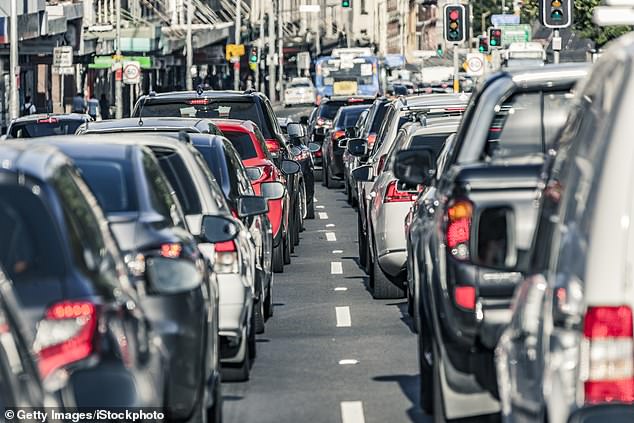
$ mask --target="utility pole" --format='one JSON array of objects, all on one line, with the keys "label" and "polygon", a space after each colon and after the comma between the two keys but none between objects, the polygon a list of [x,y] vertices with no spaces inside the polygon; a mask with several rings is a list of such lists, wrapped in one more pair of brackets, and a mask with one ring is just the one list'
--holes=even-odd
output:
[{"label": "utility pole", "polygon": [[473,7],[471,2],[470,0],[468,4],[469,16],[469,23],[468,21],[469,29],[469,52],[473,52],[473,41],[474,37],[473,22],[474,19],[473,14]]},{"label": "utility pole", "polygon": [[453,87],[454,93],[459,93],[460,89],[459,85],[459,48],[457,44],[454,44],[453,49],[453,60],[454,74]]},{"label": "utility pole", "polygon": [[276,86],[275,59],[274,55],[275,51],[275,24],[274,20],[275,12],[274,0],[270,0],[268,3],[270,6],[269,10],[268,29],[268,52],[267,59],[268,63],[269,91],[269,99],[272,103],[276,101],[276,97],[275,86]]},{"label": "utility pole", "polygon": [[279,98],[280,102],[283,102],[283,95],[284,91],[283,86],[284,81],[283,64],[284,60],[283,49],[283,29],[282,6],[282,0],[277,0],[278,16],[277,14],[278,46],[278,74],[279,94]]},{"label": "utility pole", "polygon": [[115,104],[116,110],[115,117],[120,120],[123,116],[122,80],[123,68],[122,70],[121,50],[121,0],[116,0],[116,53],[115,69],[116,67],[115,76]]},{"label": "utility pole", "polygon": [[11,88],[10,97],[10,116],[11,120],[16,119],[19,115],[18,86],[19,73],[18,50],[18,33],[17,0],[11,0],[10,5],[10,73]]},{"label": "utility pole", "polygon": [[553,54],[553,60],[555,64],[559,64],[560,60],[560,52],[562,48],[562,40],[560,36],[560,32],[559,29],[554,29],[553,32],[552,44]]},{"label": "utility pole", "polygon": [[259,0],[260,4],[259,9],[259,27],[258,50],[258,60],[257,67],[255,73],[255,84],[256,90],[260,91],[264,91],[260,86],[260,73],[261,63],[263,59],[264,45],[264,15],[265,17],[264,8],[264,0]]},{"label": "utility pole", "polygon": [[193,90],[193,79],[192,75],[193,59],[193,50],[192,29],[193,11],[192,4],[192,0],[187,0],[187,18],[186,51],[186,88],[189,92]]},{"label": "utility pole", "polygon": [[[241,43],[240,37],[241,27],[241,0],[236,0],[235,30],[235,44],[237,45]],[[239,57],[237,62],[233,64],[234,74],[234,90],[239,90],[240,84],[240,61]]]}]

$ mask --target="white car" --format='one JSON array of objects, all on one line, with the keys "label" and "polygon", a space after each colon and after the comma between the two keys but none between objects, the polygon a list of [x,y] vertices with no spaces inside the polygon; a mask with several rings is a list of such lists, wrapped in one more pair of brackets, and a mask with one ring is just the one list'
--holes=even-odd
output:
[{"label": "white car", "polygon": [[284,93],[284,103],[286,107],[293,105],[315,104],[316,100],[316,90],[310,78],[298,77],[291,80],[287,86]]}]

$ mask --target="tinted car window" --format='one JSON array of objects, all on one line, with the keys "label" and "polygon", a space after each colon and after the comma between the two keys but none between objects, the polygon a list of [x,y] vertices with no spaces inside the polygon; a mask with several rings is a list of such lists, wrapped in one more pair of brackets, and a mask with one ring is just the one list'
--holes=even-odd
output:
[{"label": "tinted car window", "polygon": [[138,205],[135,187],[132,165],[130,161],[111,159],[106,160],[92,159],[78,159],[74,161],[81,170],[81,173],[99,202],[105,213],[109,213],[138,211]]},{"label": "tinted car window", "polygon": [[373,119],[372,124],[370,129],[370,133],[376,133],[378,132],[380,128],[387,111],[387,107],[384,105],[379,105],[373,117]]},{"label": "tinted car window", "polygon": [[184,161],[176,151],[169,149],[154,148],[153,152],[158,159],[160,166],[174,189],[176,194],[185,214],[190,215],[198,214],[202,213],[202,209],[195,184]]},{"label": "tinted car window", "polygon": [[83,122],[82,120],[59,120],[55,122],[51,122],[51,119],[46,119],[46,122],[38,123],[37,121],[23,122],[16,123],[11,127],[10,136],[12,138],[32,138],[59,135],[70,135],[75,134],[76,130]]},{"label": "tinted car window", "polygon": [[337,102],[328,102],[324,104],[319,108],[319,117],[331,120],[334,118],[338,111],[343,105],[343,103]]},{"label": "tinted car window", "polygon": [[420,135],[416,135],[411,138],[409,148],[423,148],[423,147],[431,149],[436,157],[439,154],[446,140],[450,133],[440,133],[438,134]]},{"label": "tinted car window", "polygon": [[61,251],[66,251],[58,234],[57,225],[41,197],[35,194],[32,188],[20,185],[0,185],[0,262],[11,279],[16,283],[36,277],[44,277],[58,278],[63,276],[65,272],[65,261]]},{"label": "tinted car window", "polygon": [[357,121],[359,117],[364,110],[359,108],[360,109],[355,109],[348,111],[347,111],[343,114],[342,115],[342,119],[340,119],[341,127],[346,128],[353,127]]},{"label": "tinted car window", "polygon": [[161,170],[154,157],[144,151],[142,161],[147,181],[151,204],[154,210],[165,218],[165,221],[175,226],[184,226],[184,221],[181,210],[176,202],[176,196],[164,174]]},{"label": "tinted car window", "polygon": [[243,132],[233,132],[225,131],[224,133],[225,137],[229,140],[237,151],[240,156],[243,160],[249,159],[257,157],[257,152],[254,145],[252,140],[250,134]]}]

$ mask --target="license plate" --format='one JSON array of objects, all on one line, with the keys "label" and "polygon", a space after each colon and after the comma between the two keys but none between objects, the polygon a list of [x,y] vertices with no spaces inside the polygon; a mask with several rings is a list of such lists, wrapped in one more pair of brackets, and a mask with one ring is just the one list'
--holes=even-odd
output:
[{"label": "license plate", "polygon": [[333,95],[353,95],[357,94],[357,83],[354,81],[342,81],[333,83]]}]

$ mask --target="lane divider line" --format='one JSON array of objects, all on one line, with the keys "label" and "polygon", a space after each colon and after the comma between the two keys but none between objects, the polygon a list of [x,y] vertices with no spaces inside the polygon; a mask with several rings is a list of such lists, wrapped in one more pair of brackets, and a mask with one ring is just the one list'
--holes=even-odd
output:
[{"label": "lane divider line", "polygon": [[319,219],[325,220],[328,219],[328,214],[325,212],[320,212],[318,213]]},{"label": "lane divider line", "polygon": [[359,361],[355,359],[343,359],[338,362],[339,365],[354,365],[359,363]]},{"label": "lane divider line", "polygon": [[326,237],[327,241],[333,242],[336,241],[336,236],[334,232],[326,232]]},{"label": "lane divider line", "polygon": [[336,317],[336,327],[351,327],[351,321],[350,308],[347,306],[343,306],[339,307],[335,307]]},{"label": "lane divider line", "polygon": [[364,416],[363,407],[363,403],[360,401],[342,401],[340,405],[341,409],[342,423],[365,423]]},{"label": "lane divider line", "polygon": [[325,209],[325,206],[321,205],[318,205],[314,207],[317,209]]},{"label": "lane divider line", "polygon": [[338,287],[334,288],[334,291],[346,291],[349,289],[346,287]]},{"label": "lane divider line", "polygon": [[337,225],[333,224],[326,224],[325,227],[328,228],[334,227]]},{"label": "lane divider line", "polygon": [[335,254],[342,254],[343,252],[343,250],[333,250],[332,253]]},{"label": "lane divider line", "polygon": [[343,274],[342,262],[331,262],[331,274]]}]

